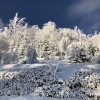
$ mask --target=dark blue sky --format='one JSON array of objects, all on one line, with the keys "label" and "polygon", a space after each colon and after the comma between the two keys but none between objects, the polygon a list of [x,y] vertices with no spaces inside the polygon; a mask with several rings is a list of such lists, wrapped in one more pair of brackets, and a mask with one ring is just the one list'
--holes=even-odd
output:
[{"label": "dark blue sky", "polygon": [[100,0],[0,0],[0,18],[3,22],[3,23],[7,24],[9,21],[10,18],[11,20],[14,16],[16,12],[18,12],[20,17],[25,17],[26,19],[27,17],[26,22],[29,22],[30,25],[35,25],[35,24],[40,26],[40,27],[45,23],[49,21],[52,21],[56,23],[57,25],[57,27],[67,27],[72,28],[76,25],[81,29],[83,29],[85,33],[92,33],[97,30],[98,31],[100,31],[100,13]]}]

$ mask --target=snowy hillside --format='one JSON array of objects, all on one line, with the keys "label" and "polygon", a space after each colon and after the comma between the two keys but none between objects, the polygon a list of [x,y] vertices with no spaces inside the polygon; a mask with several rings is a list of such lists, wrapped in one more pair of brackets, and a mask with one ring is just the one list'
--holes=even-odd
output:
[{"label": "snowy hillside", "polygon": [[[96,97],[96,98],[100,96],[99,91],[99,75],[100,65],[94,64],[76,64],[66,63],[65,61],[61,61],[59,65],[58,66],[57,73],[56,71],[55,76],[53,73],[49,74],[51,69],[48,63],[49,62],[42,64],[35,64],[33,65],[29,64],[23,65],[25,64],[14,65],[16,64],[6,65],[0,65],[1,66],[0,73],[0,92],[1,90],[0,95],[1,95],[0,100],[13,100],[11,99],[20,100],[31,100],[31,97],[35,98],[33,99],[37,99],[41,100],[45,98],[36,97],[32,96],[34,95],[46,97],[59,98],[63,98],[63,99],[60,100],[64,100],[64,98],[71,100],[75,100],[76,99],[69,99],[67,98],[82,98],[88,100],[85,98],[94,98],[95,95]],[[57,60],[56,60],[53,62],[53,66],[56,66],[57,64]],[[3,95],[9,95],[12,97],[6,97]],[[97,88],[95,88],[95,84],[98,84]],[[18,93],[18,89],[19,87],[20,91]],[[16,96],[18,95],[25,95],[23,96]],[[94,81],[92,77],[96,77],[94,79]],[[91,85],[93,89],[91,91]],[[84,91],[85,94],[81,93]],[[84,73],[85,74],[80,74],[80,73]],[[30,96],[30,94],[34,94],[32,95]],[[91,96],[87,96],[87,94],[89,95]],[[14,97],[12,96],[17,95]],[[53,94],[54,92],[55,94],[55,95]],[[45,80],[47,81],[42,81]],[[77,83],[77,88],[76,86]],[[55,100],[57,99],[52,99]],[[88,90],[87,88],[88,86]],[[77,90],[78,88],[78,92]],[[28,93],[29,95],[27,95]],[[46,98],[44,99],[46,100]],[[31,82],[33,83],[30,83]],[[93,90],[95,91],[92,91]]]}]

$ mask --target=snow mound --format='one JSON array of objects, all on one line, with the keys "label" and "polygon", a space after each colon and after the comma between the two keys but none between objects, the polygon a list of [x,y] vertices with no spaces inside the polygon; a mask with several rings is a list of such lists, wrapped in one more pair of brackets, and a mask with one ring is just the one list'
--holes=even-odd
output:
[{"label": "snow mound", "polygon": [[0,96],[10,96],[25,95],[33,93],[34,95],[41,96],[51,97],[58,98],[68,98],[69,93],[68,90],[70,88],[66,87],[66,82],[61,78],[60,78],[52,73],[50,70],[50,67],[49,67],[45,65],[46,66],[42,66],[27,68],[12,68],[6,69],[6,66],[3,70],[3,67],[0,71]]},{"label": "snow mound", "polygon": [[69,78],[69,87],[72,91],[74,95],[74,96],[88,100],[95,99],[95,100],[99,100],[100,98],[100,67],[96,65],[95,66],[91,65],[89,65],[85,67],[78,70],[73,76]]},{"label": "snow mound", "polygon": [[48,74],[50,73],[49,69],[50,71],[49,67],[45,66],[39,66],[41,67],[33,68],[17,69],[1,69],[0,72],[0,96],[5,95],[9,95],[7,96],[14,95],[22,95],[29,94],[33,92],[34,92],[35,88],[41,86],[46,82],[43,81],[47,81],[48,78],[49,80],[49,76]]}]

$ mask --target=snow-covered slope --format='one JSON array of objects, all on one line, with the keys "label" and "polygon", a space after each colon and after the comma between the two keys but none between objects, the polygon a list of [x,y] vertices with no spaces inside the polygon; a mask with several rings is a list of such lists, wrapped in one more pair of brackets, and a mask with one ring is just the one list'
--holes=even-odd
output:
[{"label": "snow-covered slope", "polygon": [[[0,97],[0,100],[59,100],[55,98],[41,97],[39,97],[31,95],[27,95],[29,96],[11,96],[13,97],[4,96]],[[81,100],[77,98],[69,98],[67,99],[58,99],[61,100]]]},{"label": "snow-covered slope", "polygon": [[[71,92],[67,91],[66,83],[64,83],[64,81],[67,82],[66,81],[70,82],[69,80],[72,76],[74,80],[80,79],[81,80],[79,76],[77,77],[74,75],[78,75],[77,72],[81,70],[79,69],[89,69],[89,71],[100,70],[100,65],[96,64],[87,64],[89,63],[83,64],[73,64],[65,62],[67,61],[62,61],[58,64],[59,60],[58,62],[57,60],[53,62],[54,67],[55,66],[59,65],[58,66],[57,72],[56,73],[57,77],[55,77],[55,81],[53,76],[51,77],[52,79],[46,82],[48,83],[44,84],[46,83],[43,83],[45,86],[41,88],[42,87],[37,88],[35,92],[37,93],[37,96],[39,94],[43,96],[48,96],[49,93],[53,93],[50,91],[54,91],[55,90],[57,94],[56,95],[50,94],[50,95],[55,97],[60,98],[64,96],[65,98],[65,96],[67,92],[69,93]],[[49,64],[49,62],[44,62],[46,63],[35,64],[31,65],[33,64],[25,64],[27,65],[21,64],[19,64],[15,65],[17,64],[4,65],[0,65],[0,71],[1,71],[0,73],[2,73],[2,71],[4,71],[8,73],[10,70],[12,73],[13,69],[15,72],[16,70],[20,72],[19,70],[21,70],[21,72],[25,72],[24,71],[28,72],[32,72],[32,71],[33,70],[33,72],[35,72],[33,69],[34,69],[34,68],[38,70],[38,68],[41,68],[41,70],[43,69],[45,76],[46,77],[50,77],[45,73],[46,69],[45,71],[46,65],[47,66],[49,66],[49,67],[47,68],[47,73],[49,72],[49,68],[50,67]],[[48,99],[52,100],[56,100],[58,99],[44,98],[39,97],[35,97],[32,95],[26,95],[25,93],[25,96],[14,96],[6,97],[1,96],[0,99],[1,100],[43,100],[41,99],[46,100]],[[68,97],[67,98],[66,96],[66,100],[79,100],[77,99],[67,99]],[[45,91],[44,92],[39,90],[40,89],[45,89]],[[75,84],[73,84],[78,81],[76,81],[74,82],[73,82],[72,86],[75,86]],[[21,77],[23,74],[25,77],[24,73],[20,73]],[[59,84],[60,81],[64,84],[63,85]],[[75,88],[74,91],[75,93],[77,90],[77,88]],[[36,78],[36,74],[37,75],[39,75],[38,73],[34,74]],[[31,79],[27,79],[25,82],[28,80],[31,81]],[[43,92],[44,93],[47,92],[47,94],[44,95]],[[25,75],[28,76],[29,78],[28,73]],[[63,79],[63,80],[59,80],[59,78]],[[30,71],[28,70],[31,69],[32,69],[32,70]],[[15,78],[13,79],[17,79],[17,80],[19,79]],[[49,88],[50,90],[49,92],[48,90]],[[32,75],[32,73],[30,74],[29,75]],[[81,90],[81,87],[77,87],[80,88]],[[6,75],[6,74],[7,73],[3,74]],[[16,76],[19,77],[19,76],[20,75]],[[42,75],[38,76],[40,77]],[[21,79],[24,80],[24,79],[25,78]],[[60,89],[60,91],[57,90]],[[65,94],[61,94],[64,93],[65,93]],[[71,96],[74,97],[76,96]],[[60,99],[63,100],[65,99]],[[45,67],[43,67],[44,65]],[[96,80],[98,80],[97,78]],[[35,81],[34,79],[33,81]],[[39,81],[41,81],[40,79]],[[84,81],[83,79],[82,81]],[[54,81],[54,85],[53,83]],[[31,91],[30,93],[32,93]],[[78,91],[77,93],[79,93]],[[55,83],[56,82],[58,83]],[[25,89],[25,86],[24,87]],[[64,92],[61,92],[62,91]]]},{"label": "snow-covered slope", "polygon": [[0,70],[3,69],[21,69],[34,68],[42,66],[45,66],[47,64],[42,64],[36,63],[38,64],[7,64],[3,65],[5,64],[0,64]]},{"label": "snow-covered slope", "polygon": [[77,70],[84,67],[87,67],[85,66],[89,64],[78,64],[68,63],[64,61],[62,61],[59,65],[57,73],[58,76],[62,77],[66,80],[68,80],[70,76],[72,76]]}]

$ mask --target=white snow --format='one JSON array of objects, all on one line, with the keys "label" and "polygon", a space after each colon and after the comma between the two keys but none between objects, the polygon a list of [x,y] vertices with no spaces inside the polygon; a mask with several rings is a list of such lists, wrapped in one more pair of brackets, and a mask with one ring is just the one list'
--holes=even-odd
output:
[{"label": "white snow", "polygon": [[73,64],[69,63],[62,61],[64,62],[61,62],[58,68],[58,70],[57,75],[62,77],[66,80],[72,75],[80,68],[84,67],[85,66],[86,68],[86,64]]},{"label": "white snow", "polygon": [[[26,96],[14,96],[10,97],[8,96],[4,96],[0,97],[0,100],[58,100],[58,99],[52,98],[45,97],[41,97],[30,95]],[[66,99],[59,99],[59,100],[79,100],[81,99],[73,98],[70,98]]]},{"label": "white snow", "polygon": [[[61,77],[65,79],[66,80],[71,76],[79,69],[85,67],[97,69],[100,69],[100,65],[99,64],[91,63],[69,63],[65,60],[61,60],[63,61],[59,60],[57,57],[53,60],[53,66],[57,66],[58,62],[59,63],[57,73],[56,74]],[[44,61],[42,58],[41,61],[48,65],[49,65],[49,61]]]},{"label": "white snow", "polygon": [[19,69],[20,67],[20,69],[33,68],[46,65],[47,64],[41,64],[37,63],[39,64],[5,64],[7,65],[0,64],[0,69]]}]

